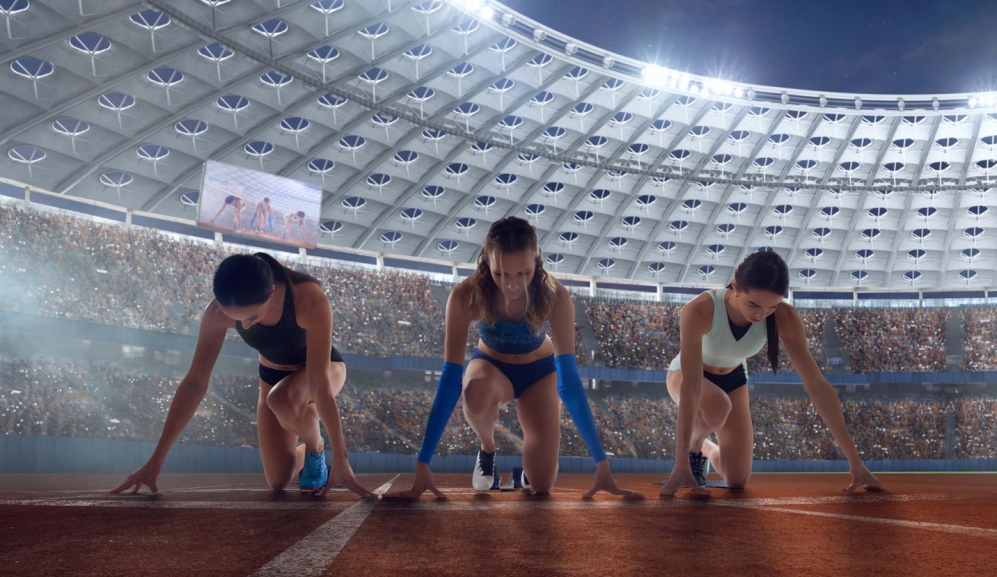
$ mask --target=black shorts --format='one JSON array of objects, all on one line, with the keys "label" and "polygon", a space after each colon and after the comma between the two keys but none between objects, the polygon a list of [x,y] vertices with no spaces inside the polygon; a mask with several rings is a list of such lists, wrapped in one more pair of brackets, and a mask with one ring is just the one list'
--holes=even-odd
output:
[{"label": "black shorts", "polygon": [[748,383],[746,370],[742,365],[726,374],[716,374],[704,370],[703,374],[704,378],[721,388],[725,393],[729,393]]},{"label": "black shorts", "polygon": [[[260,364],[259,367],[259,379],[273,387],[288,376],[295,373],[297,371],[290,371],[271,368]],[[330,361],[335,362],[345,362],[342,356],[337,349],[333,345],[331,352]]]}]

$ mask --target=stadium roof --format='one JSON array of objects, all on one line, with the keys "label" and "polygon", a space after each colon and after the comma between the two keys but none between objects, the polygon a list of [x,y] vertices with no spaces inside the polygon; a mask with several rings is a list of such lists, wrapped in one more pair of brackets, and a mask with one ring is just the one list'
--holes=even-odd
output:
[{"label": "stadium roof", "polygon": [[147,0],[0,0],[0,174],[48,190],[174,216],[184,216],[184,194],[199,187],[202,163],[213,159],[324,185],[323,221],[337,246],[472,263],[489,223],[508,214],[536,222],[549,263],[561,272],[668,282],[725,282],[737,262],[751,251],[775,249],[788,260],[794,286],[932,287],[997,285],[997,222],[987,208],[997,170],[997,102],[992,95],[874,95],[827,93],[751,85],[690,75],[615,55],[544,27],[496,3],[382,0]]}]

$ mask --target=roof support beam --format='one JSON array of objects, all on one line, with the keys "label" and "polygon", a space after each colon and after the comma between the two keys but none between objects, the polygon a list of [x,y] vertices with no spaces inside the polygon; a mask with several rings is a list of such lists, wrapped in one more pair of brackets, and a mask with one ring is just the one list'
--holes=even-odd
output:
[{"label": "roof support beam", "polygon": [[[832,160],[829,169],[825,173],[820,182],[821,188],[817,191],[812,200],[811,205],[806,218],[809,219],[819,203],[823,193],[824,188],[826,187],[847,147],[847,143],[851,140],[861,123],[861,115],[855,115],[843,141],[842,145],[838,147]],[[795,239],[786,259],[787,266],[792,267],[797,252],[804,237],[802,228]]]},{"label": "roof support beam", "polygon": [[[473,188],[471,194],[467,195],[453,207],[445,219],[438,223],[417,250],[416,255],[421,256],[429,247],[434,239],[443,229],[484,186],[490,182],[516,159],[519,153],[515,151],[509,151],[501,160],[487,178]],[[534,188],[528,190],[520,199],[526,199],[549,178],[558,165],[552,164],[538,180]],[[575,104],[577,100],[570,102],[560,109],[551,119],[551,123],[565,116]],[[593,82],[585,91],[580,98],[585,99],[598,89],[599,83]],[[536,139],[542,132],[545,127],[541,126],[523,141]],[[583,136],[578,142],[570,146],[568,150],[577,149],[587,136]],[[506,216],[517,213],[519,208],[513,208]],[[475,259],[480,247],[472,254],[471,261]],[[516,110],[518,106],[509,108],[510,112]],[[522,201],[515,206],[522,206]]]},{"label": "roof support beam", "polygon": [[[698,122],[710,111],[712,104],[707,102],[696,114],[682,130],[676,134],[668,146],[656,160],[655,163],[658,164],[668,159],[672,151],[684,140],[688,133],[689,127],[698,125]],[[670,210],[666,208],[661,218],[657,220],[648,237],[648,242],[645,243],[638,252],[633,265],[631,272],[633,272],[633,267],[639,266],[639,264],[650,249],[655,243],[657,237],[663,227],[670,220],[665,215]],[[674,213],[674,209],[678,205],[681,194],[691,180],[686,178],[686,183],[682,185],[672,202],[670,215]]]},{"label": "roof support beam", "polygon": [[[912,186],[917,186],[920,180],[922,173],[942,120],[942,116],[936,116],[933,120],[925,149],[916,169],[911,182]],[[902,220],[898,226],[897,234],[892,244],[891,250],[888,256],[888,261],[885,271],[885,284],[889,284],[894,269],[896,265],[898,255],[897,252],[904,236],[904,223]],[[903,211],[901,217],[907,215],[912,204],[915,192],[911,191],[907,191]]]},{"label": "roof support beam", "polygon": [[[961,195],[961,190],[954,191],[955,199],[950,216],[942,249],[940,271],[936,286],[941,287],[945,286],[950,256],[951,246],[956,235],[955,227],[957,222]],[[958,184],[960,189],[964,186],[979,137],[985,114],[976,115],[971,139],[969,143],[965,160],[961,169]]]},{"label": "roof support beam", "polygon": [[875,161],[865,182],[865,188],[860,193],[859,199],[852,217],[834,268],[831,286],[838,286],[842,267],[848,251],[848,243],[853,237],[858,223],[863,218],[862,209],[869,192],[869,187],[873,184],[879,169],[900,124],[902,117],[896,115],[893,119],[882,148],[878,153]]},{"label": "roof support beam", "polygon": [[[373,234],[376,228],[412,198],[416,194],[453,159],[466,149],[458,145],[447,155],[446,159],[427,172],[419,182],[409,190],[408,194],[400,196],[397,202],[378,217],[374,223],[354,246],[359,249]],[[503,169],[505,165],[513,159],[516,153],[508,153],[503,159],[499,161],[487,177],[476,182],[465,196],[456,204],[451,213],[456,214],[464,206]],[[497,117],[505,117],[505,111],[500,111],[496,117],[487,121],[479,128],[478,133],[483,133],[491,128]],[[568,68],[566,66],[557,72],[544,84],[539,89],[544,90],[563,75]],[[453,217],[449,215],[433,227],[434,232],[440,230]],[[527,98],[532,91],[516,101],[516,105],[509,110],[515,110],[529,100]],[[544,129],[543,125],[525,138],[534,140]],[[433,240],[434,235],[421,241],[419,248],[421,249]],[[485,82],[482,86],[488,86],[492,82]],[[564,111],[554,117],[559,117]]]}]

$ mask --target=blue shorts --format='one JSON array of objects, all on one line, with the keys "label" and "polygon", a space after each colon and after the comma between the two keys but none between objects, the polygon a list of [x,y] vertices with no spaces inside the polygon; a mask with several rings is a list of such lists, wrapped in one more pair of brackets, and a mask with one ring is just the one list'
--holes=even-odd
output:
[{"label": "blue shorts", "polygon": [[518,399],[529,387],[556,371],[553,354],[547,357],[528,363],[519,364],[502,362],[487,355],[476,347],[470,360],[482,359],[492,364],[510,380],[514,390],[514,398]]}]

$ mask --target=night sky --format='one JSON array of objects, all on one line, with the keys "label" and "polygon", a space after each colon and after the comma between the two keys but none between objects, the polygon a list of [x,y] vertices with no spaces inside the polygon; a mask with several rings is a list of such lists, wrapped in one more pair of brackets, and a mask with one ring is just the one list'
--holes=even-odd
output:
[{"label": "night sky", "polygon": [[504,4],[545,25],[593,45],[634,58],[693,73],[754,84],[839,92],[920,94],[997,91],[997,0],[974,1],[810,0],[503,0]]}]

